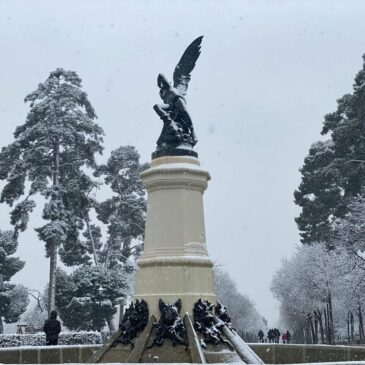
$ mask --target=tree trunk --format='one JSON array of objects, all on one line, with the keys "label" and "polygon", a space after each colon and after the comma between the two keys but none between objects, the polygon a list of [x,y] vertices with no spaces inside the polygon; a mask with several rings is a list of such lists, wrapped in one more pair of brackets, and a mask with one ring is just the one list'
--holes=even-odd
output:
[{"label": "tree trunk", "polygon": [[314,344],[318,343],[317,342],[314,328],[313,323],[313,322],[311,314],[307,314],[307,319],[309,323],[311,335],[312,341],[310,341]]},{"label": "tree trunk", "polygon": [[51,243],[49,247],[50,261],[50,267],[49,286],[48,307],[48,315],[49,317],[51,311],[55,309],[55,300],[56,282],[57,260],[57,244],[55,243]]},{"label": "tree trunk", "polygon": [[363,343],[364,341],[364,329],[363,318],[361,306],[358,306],[358,310],[359,328],[359,333],[360,343]]},{"label": "tree trunk", "polygon": [[336,343],[335,338],[335,327],[333,321],[332,299],[332,298],[331,294],[328,294],[327,301],[327,306],[328,326],[328,342],[330,345],[334,345]]},{"label": "tree trunk", "polygon": [[85,219],[86,223],[90,240],[92,245],[92,249],[94,258],[95,266],[99,266],[99,264],[96,249],[94,239],[91,230],[89,222],[89,219]]},{"label": "tree trunk", "polygon": [[0,315],[0,334],[3,334],[4,332],[4,330],[2,318]]},{"label": "tree trunk", "polygon": [[[318,343],[318,337],[319,339],[318,332],[318,319],[316,315],[314,315],[314,325],[315,333],[316,343]],[[314,312],[315,314],[315,311]]]},{"label": "tree trunk", "polygon": [[331,344],[335,344],[335,332],[334,325],[333,314],[332,299],[331,294],[329,294],[328,299],[328,306],[329,324],[329,328],[331,335]]},{"label": "tree trunk", "polygon": [[347,316],[346,322],[347,326],[347,336],[348,344],[352,343],[351,342],[350,333],[350,311],[348,311]]},{"label": "tree trunk", "polygon": [[324,309],[325,328],[326,340],[326,344],[330,344],[330,338],[329,329],[328,316],[328,312],[327,308],[328,306],[326,303],[326,309]]},{"label": "tree trunk", "polygon": [[309,318],[307,318],[305,326],[305,342],[306,344],[310,344],[312,343],[311,338],[310,329],[310,325],[308,319]]},{"label": "tree trunk", "polygon": [[317,318],[320,330],[321,342],[323,344],[325,344],[325,338],[323,325],[322,316],[322,311],[320,310],[316,310],[318,311],[314,311],[314,313]]},{"label": "tree trunk", "polygon": [[350,312],[350,320],[351,336],[351,343],[354,343],[354,316],[351,310]]},{"label": "tree trunk", "polygon": [[108,239],[106,243],[107,248],[106,246],[106,255],[105,262],[104,266],[107,268],[109,268],[110,252],[111,248],[111,244]]},{"label": "tree trunk", "polygon": [[[56,281],[57,259],[57,248],[58,242],[49,242],[50,269],[49,282],[49,286],[48,309],[48,315],[50,315],[50,312],[55,309],[55,297]],[[60,154],[59,147],[59,142],[58,140],[54,142],[53,161],[53,187],[59,187],[59,160]]]}]

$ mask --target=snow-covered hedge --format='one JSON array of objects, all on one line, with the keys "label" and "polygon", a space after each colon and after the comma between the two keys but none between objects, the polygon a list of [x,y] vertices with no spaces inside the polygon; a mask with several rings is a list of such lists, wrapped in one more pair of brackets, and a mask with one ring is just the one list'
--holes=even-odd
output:
[{"label": "snow-covered hedge", "polygon": [[[24,335],[10,334],[0,335],[0,348],[8,347],[29,346],[40,346],[45,345],[46,342],[44,333],[38,333],[34,334],[22,334]],[[71,345],[94,344],[102,344],[102,338],[99,332],[88,332],[75,332],[61,333],[59,337],[59,345]]]}]

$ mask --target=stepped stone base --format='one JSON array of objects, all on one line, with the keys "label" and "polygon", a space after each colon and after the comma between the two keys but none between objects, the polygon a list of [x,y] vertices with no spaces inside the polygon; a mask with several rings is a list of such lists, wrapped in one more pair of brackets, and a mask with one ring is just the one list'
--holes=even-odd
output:
[{"label": "stepped stone base", "polygon": [[[128,333],[126,328],[133,329],[133,337],[139,323],[145,324],[150,316],[150,320],[144,330],[137,337],[131,348],[118,342],[122,332],[117,332],[105,346],[91,356],[88,363],[108,363],[112,362],[143,363],[155,362],[160,363],[263,363],[233,331],[222,325],[217,330],[212,322],[220,320],[213,317],[213,312],[207,317],[210,322],[209,331],[213,327],[225,340],[217,345],[204,344],[203,336],[195,332],[190,315],[194,313],[194,306],[201,299],[216,304],[214,284],[213,264],[208,255],[206,244],[203,202],[203,194],[210,179],[209,173],[201,169],[197,157],[168,154],[163,156],[155,155],[150,167],[140,174],[148,193],[147,214],[144,247],[144,251],[137,264],[135,299],[145,303],[149,313],[143,317],[143,310],[133,308],[135,317],[142,313],[140,322],[129,312],[124,320],[130,327],[124,327],[124,337]],[[220,336],[209,336],[209,341],[221,341]],[[185,314],[182,325],[181,317],[174,316],[180,313]],[[158,330],[154,325],[161,316]],[[132,337],[125,337],[125,341],[129,341]],[[180,344],[175,345],[170,339]],[[202,323],[199,328],[205,328]],[[223,327],[224,332],[219,333]]]},{"label": "stepped stone base", "polygon": [[[217,345],[208,344],[205,350],[201,345],[202,335],[196,332],[192,324],[191,319],[187,313],[184,317],[184,324],[187,331],[188,346],[180,345],[174,346],[170,339],[165,339],[162,346],[156,346],[149,348],[153,341],[156,329],[153,325],[156,321],[156,318],[152,316],[144,331],[138,335],[133,346],[120,344],[118,340],[121,334],[120,330],[112,336],[106,344],[99,349],[85,362],[90,363],[150,363],[154,362],[161,363],[223,363],[264,364],[244,342],[240,337],[226,327],[226,331],[230,332],[229,336],[222,336],[233,345],[233,349],[226,343],[221,343]],[[239,350],[233,343],[231,335],[238,338],[234,342],[241,341]],[[253,361],[251,356],[256,356],[257,361]]]}]

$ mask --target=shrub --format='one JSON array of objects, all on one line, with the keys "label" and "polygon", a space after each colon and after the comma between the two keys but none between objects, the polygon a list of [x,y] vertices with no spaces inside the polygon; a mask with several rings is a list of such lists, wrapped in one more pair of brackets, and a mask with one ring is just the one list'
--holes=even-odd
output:
[{"label": "shrub", "polygon": [[[45,345],[46,341],[44,333],[37,333],[33,334],[10,334],[0,335],[0,348],[10,347],[29,346],[41,346]],[[69,332],[61,333],[59,337],[59,345],[73,345],[96,344],[102,344],[102,338],[100,332],[88,332]]]}]

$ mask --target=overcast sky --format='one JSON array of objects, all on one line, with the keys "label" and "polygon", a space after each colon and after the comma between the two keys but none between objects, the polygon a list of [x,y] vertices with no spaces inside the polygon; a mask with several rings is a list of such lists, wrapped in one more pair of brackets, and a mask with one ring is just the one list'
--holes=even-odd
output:
[{"label": "overcast sky", "polygon": [[[241,292],[248,294],[272,327],[278,319],[278,303],[273,298],[269,289],[272,276],[279,266],[282,257],[291,255],[300,238],[293,218],[300,212],[293,202],[293,193],[300,181],[300,168],[311,144],[320,138],[323,116],[336,108],[336,99],[351,91],[354,76],[362,65],[362,55],[365,51],[365,1],[216,1],[212,0],[202,1],[107,1],[36,1],[0,0],[0,147],[10,143],[16,126],[24,123],[29,107],[23,103],[24,98],[57,67],[77,71],[99,118],[98,122],[105,130],[105,153],[98,161],[104,161],[112,149],[128,144],[135,145],[144,161],[149,161],[162,126],[152,107],[159,99],[156,77],[160,71],[170,78],[175,66],[188,44],[198,36],[204,35],[201,55],[192,74],[187,101],[199,141],[196,147],[202,166],[211,173],[212,179],[204,197],[208,250],[213,260],[223,265],[235,280]],[[44,246],[38,240],[32,228],[40,224],[41,210],[36,210],[32,217],[29,230],[20,236],[19,256],[27,262],[25,268],[15,277],[16,281],[32,288],[43,289],[48,279],[48,262],[44,257]],[[8,210],[3,204],[0,208],[0,229],[9,228]]]}]

